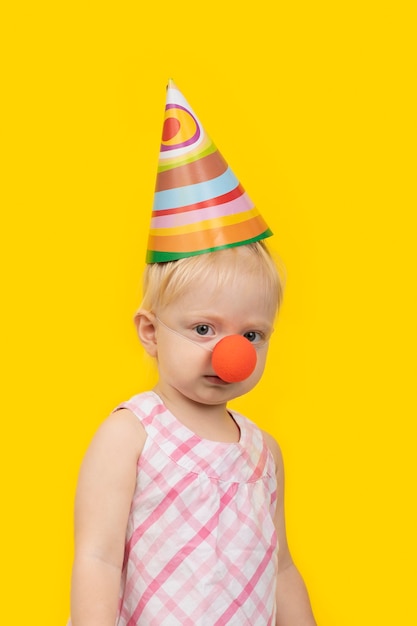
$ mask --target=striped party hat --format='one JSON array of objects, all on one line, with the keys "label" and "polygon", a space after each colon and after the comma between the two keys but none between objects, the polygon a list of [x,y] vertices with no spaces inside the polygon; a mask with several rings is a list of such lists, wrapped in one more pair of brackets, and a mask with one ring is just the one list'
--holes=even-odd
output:
[{"label": "striped party hat", "polygon": [[203,128],[196,115],[174,83],[170,80],[167,90],[167,97],[152,216],[146,261],[152,263],[169,261],[254,242],[273,235],[271,231],[229,167]]}]

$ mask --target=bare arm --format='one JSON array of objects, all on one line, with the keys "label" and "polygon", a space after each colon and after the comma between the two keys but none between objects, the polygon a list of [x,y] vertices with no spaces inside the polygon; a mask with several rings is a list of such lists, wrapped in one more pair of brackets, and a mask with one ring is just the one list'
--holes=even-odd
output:
[{"label": "bare arm", "polygon": [[277,476],[277,505],[275,517],[275,523],[279,544],[277,590],[277,617],[276,626],[317,626],[313,615],[307,590],[303,580],[292,559],[289,549],[286,534],[284,504],[284,469],[282,456],[279,446],[271,436],[265,433],[266,440],[275,459]]},{"label": "bare arm", "polygon": [[87,452],[81,468],[78,485],[75,506],[75,553],[72,578],[71,601],[71,614],[72,626],[114,626],[117,614],[121,572],[123,563],[126,527],[136,480],[136,472],[137,462],[146,438],[144,431],[136,417],[129,410],[120,410],[108,418],[102,425],[95,436]]}]

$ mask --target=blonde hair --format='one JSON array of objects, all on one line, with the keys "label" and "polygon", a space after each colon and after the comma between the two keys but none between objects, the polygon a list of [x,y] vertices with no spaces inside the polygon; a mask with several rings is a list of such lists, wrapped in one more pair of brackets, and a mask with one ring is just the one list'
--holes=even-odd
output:
[{"label": "blonde hair", "polygon": [[259,280],[264,287],[265,299],[274,311],[278,311],[283,295],[284,281],[282,269],[278,271],[277,265],[263,241],[244,245],[194,256],[169,262],[151,264],[146,267],[143,278],[143,300],[140,308],[155,312],[167,305],[184,293],[194,281],[203,282],[208,275],[217,275],[217,285],[222,289],[238,276],[254,273],[259,276]]}]

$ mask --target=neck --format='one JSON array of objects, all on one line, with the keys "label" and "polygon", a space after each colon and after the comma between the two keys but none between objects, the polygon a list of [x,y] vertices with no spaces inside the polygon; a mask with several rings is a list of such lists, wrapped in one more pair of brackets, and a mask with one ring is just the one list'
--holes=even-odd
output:
[{"label": "neck", "polygon": [[159,382],[154,388],[154,392],[160,397],[166,407],[182,424],[201,438],[216,441],[234,443],[240,440],[240,432],[238,427],[228,411],[226,403],[214,404],[201,404],[183,396],[179,397],[174,391],[161,388]]}]

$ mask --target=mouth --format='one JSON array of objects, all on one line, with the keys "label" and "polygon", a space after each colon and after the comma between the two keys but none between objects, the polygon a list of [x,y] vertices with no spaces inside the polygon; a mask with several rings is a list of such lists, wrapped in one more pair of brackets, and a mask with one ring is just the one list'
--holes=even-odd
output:
[{"label": "mouth", "polygon": [[225,386],[230,384],[222,379],[218,376],[213,374],[214,375],[206,375],[205,378],[208,382],[214,385]]}]

